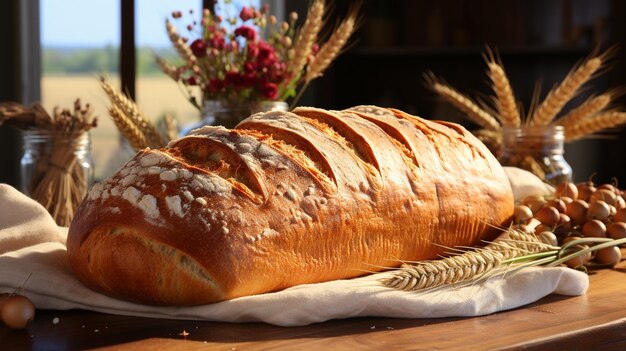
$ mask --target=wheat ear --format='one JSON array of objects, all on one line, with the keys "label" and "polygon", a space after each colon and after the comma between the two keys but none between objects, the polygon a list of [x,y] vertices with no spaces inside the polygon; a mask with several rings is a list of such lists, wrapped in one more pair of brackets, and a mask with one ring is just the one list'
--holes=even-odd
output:
[{"label": "wheat ear", "polygon": [[171,23],[168,18],[166,20],[166,30],[169,39],[175,49],[184,60],[188,64],[192,66],[197,62],[197,59],[191,50],[191,49],[183,40],[178,33],[175,27]]},{"label": "wheat ear", "polygon": [[557,88],[550,91],[545,99],[535,112],[530,121],[530,125],[536,125],[540,126],[547,125],[553,120],[562,108],[576,93],[581,86],[589,80],[592,76],[602,65],[604,56],[600,55],[586,61],[581,65],[575,68],[571,71]]},{"label": "wheat ear", "polygon": [[527,234],[510,228],[507,233],[497,239],[492,243],[481,249],[474,251],[468,251],[461,254],[434,261],[428,261],[411,265],[406,265],[391,277],[383,280],[383,284],[390,287],[403,290],[415,290],[432,289],[444,285],[475,281],[501,272],[505,265],[504,261],[531,253],[542,251],[552,247],[540,242],[534,234]]},{"label": "wheat ear", "polygon": [[169,114],[164,116],[165,133],[168,140],[169,141],[176,139],[178,136],[178,130],[175,119],[171,116]]},{"label": "wheat ear", "polygon": [[441,81],[432,74],[427,74],[425,78],[429,87],[447,101],[465,114],[468,119],[484,128],[488,130],[496,131],[500,130],[500,125],[495,117],[480,107],[469,98]]},{"label": "wheat ear", "polygon": [[307,65],[305,77],[305,84],[322,75],[331,63],[339,54],[356,28],[358,15],[361,4],[360,2],[350,8],[347,16],[334,31],[326,43],[322,46],[312,62]]},{"label": "wheat ear", "polygon": [[306,19],[301,29],[294,46],[294,54],[290,64],[290,69],[294,76],[299,76],[306,63],[311,52],[312,48],[316,41],[323,24],[326,7],[325,0],[314,0],[308,11]]},{"label": "wheat ear", "polygon": [[126,138],[131,146],[136,151],[143,149],[148,147],[146,140],[143,134],[135,124],[126,116],[122,110],[115,105],[111,105],[109,108],[109,114],[117,128],[120,132],[124,138]]},{"label": "wheat ear", "polygon": [[116,89],[108,82],[103,78],[101,78],[101,86],[111,101],[111,103],[119,108],[124,114],[139,130],[144,136],[146,142],[149,147],[158,148],[163,147],[165,143],[160,135],[144,113],[138,109],[137,105],[123,94]]},{"label": "wheat ear", "polygon": [[492,83],[492,88],[496,95],[496,99],[500,120],[503,126],[508,127],[506,126],[518,127],[521,123],[520,113],[509,81],[501,64],[497,63],[491,51],[489,51],[489,59],[487,60],[488,70],[488,75]]},{"label": "wheat ear", "polygon": [[617,127],[626,123],[626,112],[611,111],[609,112],[602,113],[593,117],[582,121],[565,129],[565,136],[566,142],[569,142],[581,139],[592,134],[603,130]]},{"label": "wheat ear", "polygon": [[171,64],[166,60],[160,57],[156,58],[157,63],[161,69],[162,73],[163,72],[168,76],[175,81],[177,81],[180,79],[180,75],[179,71],[175,66]]},{"label": "wheat ear", "polygon": [[556,124],[562,126],[567,129],[570,128],[584,120],[589,118],[606,108],[610,104],[612,97],[610,93],[606,93],[589,99],[579,106],[566,114],[566,115],[556,121]]}]

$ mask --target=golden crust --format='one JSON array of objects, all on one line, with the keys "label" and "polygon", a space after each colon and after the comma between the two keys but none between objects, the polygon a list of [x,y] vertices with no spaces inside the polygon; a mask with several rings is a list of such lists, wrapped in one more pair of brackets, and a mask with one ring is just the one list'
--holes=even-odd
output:
[{"label": "golden crust", "polygon": [[188,305],[206,303],[283,289],[295,285],[359,276],[377,266],[391,266],[393,260],[433,259],[443,252],[442,246],[475,245],[496,235],[492,226],[506,226],[513,212],[513,199],[508,180],[498,162],[479,141],[461,127],[443,122],[427,121],[400,111],[369,106],[360,106],[344,111],[328,111],[312,108],[298,108],[293,112],[269,112],[251,116],[232,131],[218,127],[207,127],[160,150],[145,150],[139,153],[111,178],[94,186],[80,208],[70,228],[68,240],[69,260],[77,276],[90,287],[121,298],[152,304]]}]

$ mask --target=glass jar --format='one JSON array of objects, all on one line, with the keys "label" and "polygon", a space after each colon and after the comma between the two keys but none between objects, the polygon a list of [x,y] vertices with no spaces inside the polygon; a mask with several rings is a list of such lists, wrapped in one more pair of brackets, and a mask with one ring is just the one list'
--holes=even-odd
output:
[{"label": "glass jar", "polygon": [[93,161],[90,150],[90,136],[88,132],[72,132],[41,130],[28,130],[23,132],[23,147],[24,151],[21,161],[21,191],[38,202],[48,210],[57,224],[61,226],[68,226],[77,207],[86,195],[93,178]]},{"label": "glass jar", "polygon": [[204,108],[201,122],[194,123],[183,128],[181,132],[181,136],[186,135],[194,129],[207,125],[215,126],[220,125],[230,129],[235,127],[239,122],[255,113],[277,110],[284,111],[288,111],[288,104],[283,101],[268,101],[252,102],[235,105],[229,104],[219,100],[208,100],[204,102]]},{"label": "glass jar", "polygon": [[572,169],[564,157],[564,129],[560,126],[525,126],[521,127],[505,127],[503,130],[503,146],[501,155],[499,159],[500,163],[504,166],[515,166],[530,171],[546,182],[555,186],[563,182],[572,181]]}]

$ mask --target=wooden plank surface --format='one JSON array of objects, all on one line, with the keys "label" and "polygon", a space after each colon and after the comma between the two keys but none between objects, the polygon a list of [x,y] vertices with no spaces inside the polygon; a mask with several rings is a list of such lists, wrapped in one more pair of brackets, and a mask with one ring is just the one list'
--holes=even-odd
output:
[{"label": "wooden plank surface", "polygon": [[[383,349],[406,350],[458,349],[469,350],[502,349],[540,349],[583,350],[626,349],[626,261],[615,269],[598,271],[590,276],[591,285],[587,295],[576,297],[551,295],[531,305],[521,308],[476,318],[415,319],[361,318],[333,321],[302,327],[285,328],[259,323],[226,323],[168,320],[109,315],[86,311],[37,311],[36,319],[26,330],[18,331],[0,325],[0,350],[74,350],[90,348],[102,348],[112,350],[262,350],[285,349],[310,350],[379,350]],[[55,317],[60,319],[57,324],[52,323]]]}]

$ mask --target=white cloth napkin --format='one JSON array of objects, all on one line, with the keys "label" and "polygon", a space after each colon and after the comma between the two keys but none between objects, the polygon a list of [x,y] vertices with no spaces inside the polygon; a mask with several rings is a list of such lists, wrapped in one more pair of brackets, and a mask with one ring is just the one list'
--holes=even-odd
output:
[{"label": "white cloth napkin", "polygon": [[[10,292],[23,285],[23,293],[33,301],[37,308],[62,310],[77,308],[115,314],[162,318],[239,322],[259,321],[282,326],[299,326],[334,319],[370,316],[404,318],[420,318],[478,316],[518,307],[535,301],[549,294],[578,295],[584,294],[588,286],[588,277],[583,273],[565,268],[530,268],[502,277],[494,277],[483,283],[465,287],[452,287],[426,293],[400,291],[384,287],[379,280],[389,273],[381,273],[355,279],[297,286],[278,292],[239,298],[214,304],[190,307],[166,307],[142,305],[115,299],[90,290],[74,278],[67,260],[65,242],[67,229],[57,227],[51,218],[41,206],[8,185],[0,184],[0,292]],[[540,181],[530,181],[540,188],[544,186]]]}]

